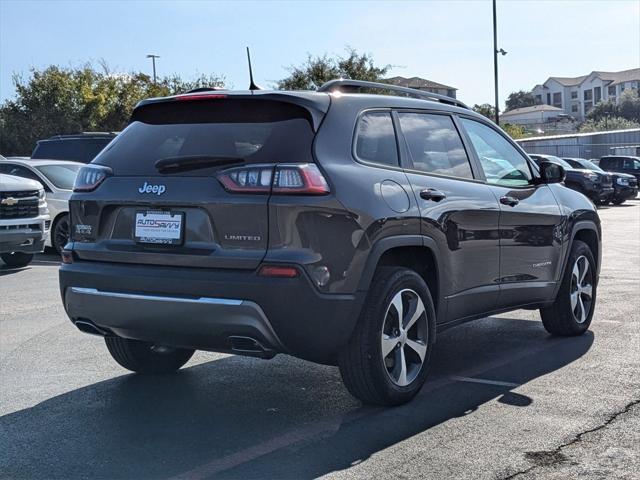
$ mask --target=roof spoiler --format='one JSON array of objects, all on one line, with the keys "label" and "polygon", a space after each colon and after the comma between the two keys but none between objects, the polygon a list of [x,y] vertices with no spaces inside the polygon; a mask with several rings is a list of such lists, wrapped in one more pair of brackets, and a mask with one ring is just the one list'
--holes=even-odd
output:
[{"label": "roof spoiler", "polygon": [[402,93],[411,97],[447,104],[463,108],[470,109],[467,105],[456,99],[447,96],[424,91],[412,88],[376,82],[346,79],[335,79],[325,83],[316,91],[328,93],[338,91],[343,87],[388,91]]}]

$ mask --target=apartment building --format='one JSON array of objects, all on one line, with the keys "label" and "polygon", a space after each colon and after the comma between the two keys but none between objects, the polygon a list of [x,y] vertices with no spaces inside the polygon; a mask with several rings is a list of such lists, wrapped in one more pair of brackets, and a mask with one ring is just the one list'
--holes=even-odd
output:
[{"label": "apartment building", "polygon": [[594,71],[587,75],[576,77],[551,77],[545,82],[534,87],[532,91],[537,103],[548,105],[561,109],[566,114],[582,121],[597,102],[610,100],[617,102],[622,92],[626,89],[640,89],[640,68],[616,72],[610,72]]}]

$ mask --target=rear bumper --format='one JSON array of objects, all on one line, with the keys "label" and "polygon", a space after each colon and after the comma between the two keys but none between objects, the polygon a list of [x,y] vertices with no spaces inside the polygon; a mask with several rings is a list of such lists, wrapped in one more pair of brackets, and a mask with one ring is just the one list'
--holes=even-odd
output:
[{"label": "rear bumper", "polygon": [[[100,291],[92,288],[70,287],[66,289],[65,308],[71,318],[87,320],[102,329],[122,337],[143,340],[153,340],[159,344],[227,350],[232,350],[233,345],[244,344],[247,352],[269,356],[285,350],[261,308],[253,302],[234,299],[225,299],[208,297],[188,298]],[[175,338],[177,323],[180,327],[179,338]],[[244,342],[238,342],[237,339],[248,339]],[[249,351],[249,344],[253,344],[253,348]]]},{"label": "rear bumper", "polygon": [[321,295],[302,272],[300,277],[292,279],[261,278],[252,271],[239,271],[157,266],[113,264],[98,262],[77,261],[61,266],[59,275],[61,292],[65,308],[72,321],[88,321],[101,329],[123,337],[153,342],[164,345],[206,350],[253,354],[236,346],[235,337],[255,340],[268,356],[278,353],[287,353],[310,360],[331,363],[336,353],[348,340],[357,319],[362,301],[361,295]]}]

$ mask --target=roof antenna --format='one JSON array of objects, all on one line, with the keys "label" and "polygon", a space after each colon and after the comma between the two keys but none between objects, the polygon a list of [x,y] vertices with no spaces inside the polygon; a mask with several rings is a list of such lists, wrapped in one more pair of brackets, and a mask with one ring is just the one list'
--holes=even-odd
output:
[{"label": "roof antenna", "polygon": [[248,63],[250,79],[249,91],[260,90],[262,90],[262,88],[256,84],[254,82],[252,68],[251,59],[250,54],[249,47],[246,47]]}]

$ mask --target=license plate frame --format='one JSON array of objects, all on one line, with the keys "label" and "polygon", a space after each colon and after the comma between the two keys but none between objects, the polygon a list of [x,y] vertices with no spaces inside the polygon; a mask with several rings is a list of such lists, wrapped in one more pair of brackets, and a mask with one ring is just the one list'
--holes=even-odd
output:
[{"label": "license plate frame", "polygon": [[152,245],[182,245],[184,238],[184,233],[185,213],[180,211],[154,210],[136,210],[133,228],[134,238],[137,243]]}]

